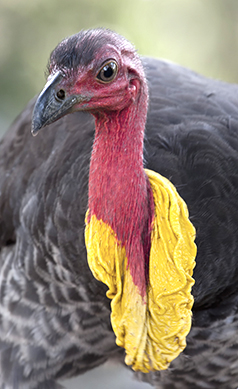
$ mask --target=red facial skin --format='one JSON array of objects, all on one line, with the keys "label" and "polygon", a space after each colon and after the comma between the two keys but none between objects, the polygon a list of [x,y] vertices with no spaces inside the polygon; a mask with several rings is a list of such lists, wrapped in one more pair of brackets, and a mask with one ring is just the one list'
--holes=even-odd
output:
[{"label": "red facial skin", "polygon": [[[98,53],[94,60],[86,67],[80,68],[78,72],[74,72],[64,78],[58,87],[66,92],[66,96],[75,95],[87,96],[89,101],[75,105],[73,110],[90,110],[95,117],[95,137],[91,159],[89,181],[89,196],[88,200],[89,214],[89,220],[93,214],[113,229],[119,241],[125,246],[128,264],[133,281],[138,288],[142,296],[146,295],[150,246],[151,227],[154,215],[154,209],[153,196],[149,181],[143,169],[143,139],[147,110],[147,101],[148,91],[143,69],[137,55],[130,46],[118,50],[113,46],[106,44]],[[111,59],[118,64],[118,71],[115,78],[111,82],[104,83],[97,78],[102,66]]]}]

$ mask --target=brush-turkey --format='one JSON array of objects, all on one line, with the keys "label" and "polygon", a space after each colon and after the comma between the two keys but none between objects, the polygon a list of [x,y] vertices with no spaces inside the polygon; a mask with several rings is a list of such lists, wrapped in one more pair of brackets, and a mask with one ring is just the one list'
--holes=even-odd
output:
[{"label": "brush-turkey", "polygon": [[58,380],[82,373],[116,356],[132,367],[140,378],[160,388],[181,389],[212,388],[234,389],[238,384],[238,260],[238,87],[206,78],[175,64],[150,58],[140,58],[131,44],[122,37],[108,30],[97,29],[81,32],[62,41],[50,55],[48,82],[36,101],[32,100],[3,138],[0,148],[0,229],[1,256],[0,285],[1,289],[0,312],[0,375],[1,389],[29,389],[58,388]]}]

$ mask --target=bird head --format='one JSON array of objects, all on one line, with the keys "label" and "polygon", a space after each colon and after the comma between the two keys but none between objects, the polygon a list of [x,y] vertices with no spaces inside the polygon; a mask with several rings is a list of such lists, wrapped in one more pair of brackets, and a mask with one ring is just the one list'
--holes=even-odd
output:
[{"label": "bird head", "polygon": [[32,131],[34,136],[41,128],[57,120],[66,114],[78,111],[89,111],[93,114],[108,111],[120,111],[137,100],[143,85],[143,89],[146,90],[146,85],[143,67],[133,45],[124,38],[111,31],[103,29],[96,29],[94,30],[82,31],[62,41],[51,54],[48,67],[49,73],[48,79],[45,87],[38,98],[33,112]]}]

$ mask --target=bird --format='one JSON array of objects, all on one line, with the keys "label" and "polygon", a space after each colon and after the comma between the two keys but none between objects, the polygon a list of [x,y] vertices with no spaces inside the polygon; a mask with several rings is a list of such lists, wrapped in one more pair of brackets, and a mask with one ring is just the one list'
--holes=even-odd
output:
[{"label": "bird", "polygon": [[132,44],[123,37],[108,29],[100,28],[82,31],[63,40],[50,54],[47,83],[41,93],[32,100],[11,126],[1,141],[0,150],[0,389],[57,389],[62,387],[59,381],[85,372],[113,358],[128,365],[139,379],[159,389],[189,389],[210,388],[235,389],[238,385],[238,286],[237,242],[238,230],[238,86],[210,79],[169,61],[139,56]]}]

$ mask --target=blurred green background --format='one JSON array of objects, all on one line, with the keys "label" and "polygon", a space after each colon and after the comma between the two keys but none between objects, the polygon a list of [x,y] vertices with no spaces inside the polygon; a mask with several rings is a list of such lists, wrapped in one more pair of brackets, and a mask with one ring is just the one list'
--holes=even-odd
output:
[{"label": "blurred green background", "polygon": [[[97,27],[108,27],[120,33],[135,44],[140,54],[165,58],[181,64],[207,76],[224,80],[230,82],[238,82],[238,0],[0,0],[0,135],[6,130],[10,123],[34,95],[40,92],[45,82],[44,74],[50,53],[57,43],[65,37],[75,33],[81,29]],[[77,388],[80,382],[81,387],[91,387],[107,389],[112,388],[150,388],[145,384],[138,384],[132,380],[132,375],[128,369],[123,376],[121,370],[109,365],[81,377],[78,381],[68,382],[67,388]]]},{"label": "blurred green background", "polygon": [[45,82],[44,73],[50,52],[61,39],[83,29],[101,26],[111,28],[122,34],[135,44],[140,54],[165,58],[172,60],[208,76],[232,82],[238,82],[238,0],[232,0],[66,0],[0,0],[0,127],[2,133],[14,118],[24,107],[29,100],[40,91]]}]

